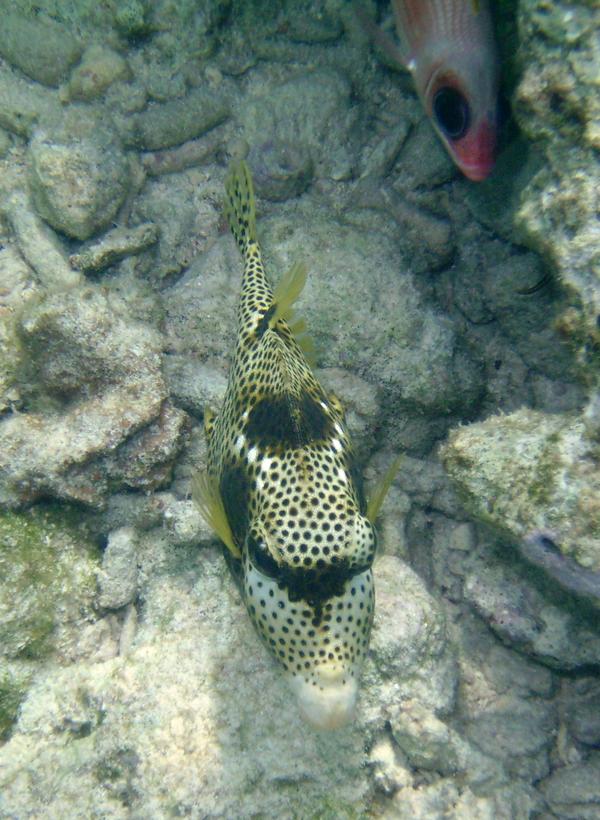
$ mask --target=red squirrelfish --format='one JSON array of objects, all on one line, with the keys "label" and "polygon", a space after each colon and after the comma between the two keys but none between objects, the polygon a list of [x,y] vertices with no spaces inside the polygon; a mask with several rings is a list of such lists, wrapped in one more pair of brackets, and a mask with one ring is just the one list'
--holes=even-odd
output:
[{"label": "red squirrelfish", "polygon": [[413,75],[418,93],[437,133],[454,161],[467,178],[478,181],[487,177],[494,165],[497,135],[498,61],[489,8],[487,0],[391,0],[401,45],[401,59]]}]

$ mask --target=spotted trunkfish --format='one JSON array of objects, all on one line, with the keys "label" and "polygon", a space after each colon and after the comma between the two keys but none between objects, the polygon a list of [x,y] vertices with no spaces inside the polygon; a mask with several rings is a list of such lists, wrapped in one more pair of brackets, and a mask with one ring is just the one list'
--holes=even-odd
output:
[{"label": "spotted trunkfish", "polygon": [[374,611],[373,561],[376,549],[375,519],[398,464],[394,463],[366,505],[340,402],[320,386],[310,366],[311,347],[302,321],[293,321],[293,304],[303,289],[307,269],[296,263],[273,290],[266,277],[256,234],[255,204],[251,176],[244,161],[233,165],[226,180],[225,214],[244,261],[235,352],[222,409],[216,417],[207,412],[204,419],[208,453],[207,472],[194,480],[193,494],[202,515],[223,542],[228,563],[242,590],[243,598],[254,625],[284,670],[304,717],[317,728],[332,729],[347,723],[354,713],[361,664],[368,647]]}]

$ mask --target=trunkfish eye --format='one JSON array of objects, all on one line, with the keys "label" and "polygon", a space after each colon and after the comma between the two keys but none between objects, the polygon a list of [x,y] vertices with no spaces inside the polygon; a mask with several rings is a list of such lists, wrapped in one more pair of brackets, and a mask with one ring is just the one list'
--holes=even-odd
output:
[{"label": "trunkfish eye", "polygon": [[279,567],[277,563],[270,553],[267,546],[263,540],[259,539],[253,531],[249,531],[247,538],[246,543],[250,559],[255,568],[268,577],[275,578],[279,575]]},{"label": "trunkfish eye", "polygon": [[470,110],[468,102],[462,93],[453,87],[445,86],[437,91],[433,99],[433,113],[438,126],[449,139],[456,140],[464,136],[470,126]]}]

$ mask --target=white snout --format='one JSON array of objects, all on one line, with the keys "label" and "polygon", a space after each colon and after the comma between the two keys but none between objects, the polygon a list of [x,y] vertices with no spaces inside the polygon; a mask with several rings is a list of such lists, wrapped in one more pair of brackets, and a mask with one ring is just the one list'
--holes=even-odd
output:
[{"label": "white snout", "polygon": [[343,669],[338,666],[320,666],[309,681],[298,675],[293,676],[290,681],[291,687],[298,699],[300,710],[304,718],[315,728],[329,730],[340,728],[349,722],[354,714],[357,695],[357,682],[353,675],[349,674],[348,668]]}]

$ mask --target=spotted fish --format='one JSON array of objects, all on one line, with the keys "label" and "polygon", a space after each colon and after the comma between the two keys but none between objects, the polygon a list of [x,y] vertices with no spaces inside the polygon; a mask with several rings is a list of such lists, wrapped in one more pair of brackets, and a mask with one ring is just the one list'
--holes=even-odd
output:
[{"label": "spotted fish", "polygon": [[292,323],[292,306],[305,284],[306,270],[296,263],[273,291],[266,277],[256,236],[254,194],[249,170],[244,162],[232,166],[226,181],[226,216],[245,263],[238,312],[237,342],[223,406],[217,418],[207,414],[205,422],[208,450],[207,474],[195,479],[193,494],[204,517],[225,545],[229,565],[238,579],[249,614],[272,654],[282,665],[305,719],[318,728],[335,728],[347,722],[354,712],[360,667],[369,643],[374,607],[373,563],[376,547],[374,521],[396,466],[387,473],[367,508],[364,500],[340,402],[323,390],[313,373],[306,354],[310,352],[302,322]]}]

